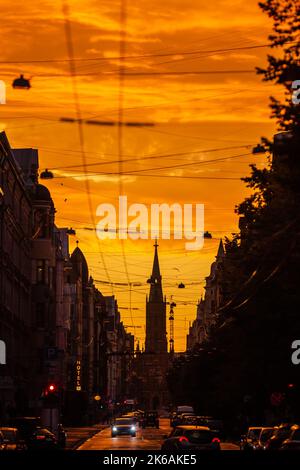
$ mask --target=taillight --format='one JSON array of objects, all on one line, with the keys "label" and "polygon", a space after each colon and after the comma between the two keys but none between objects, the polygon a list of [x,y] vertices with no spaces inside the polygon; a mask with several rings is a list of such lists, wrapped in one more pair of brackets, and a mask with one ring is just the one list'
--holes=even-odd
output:
[{"label": "taillight", "polygon": [[44,440],[45,438],[45,436],[43,435],[37,435],[36,438],[38,440]]},{"label": "taillight", "polygon": [[188,442],[188,438],[186,436],[182,436],[179,438],[179,442]]},{"label": "taillight", "polygon": [[220,443],[221,442],[219,438],[216,437],[212,439],[212,443]]}]

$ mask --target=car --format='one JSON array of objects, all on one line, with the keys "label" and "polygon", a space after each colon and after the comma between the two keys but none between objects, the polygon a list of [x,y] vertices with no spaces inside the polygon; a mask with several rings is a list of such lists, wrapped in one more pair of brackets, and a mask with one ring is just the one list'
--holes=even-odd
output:
[{"label": "car", "polygon": [[39,450],[58,450],[61,448],[55,435],[46,428],[39,427],[35,430],[34,430],[31,436],[28,440],[28,450],[32,451]]},{"label": "car", "polygon": [[254,450],[266,450],[266,444],[267,442],[272,436],[275,432],[277,428],[278,427],[263,427],[259,436],[259,437],[258,441]]},{"label": "car", "polygon": [[182,419],[181,420],[181,424],[188,424],[201,426],[205,426],[211,429],[215,436],[219,438],[221,440],[223,437],[224,430],[224,426],[222,420],[214,418],[215,417],[209,416],[196,416],[188,415],[184,414]]},{"label": "car", "polygon": [[24,441],[26,441],[25,442],[27,446],[29,440],[34,432],[41,426],[40,422],[40,418],[34,417],[15,417],[10,420],[10,427],[12,427],[18,429],[20,439]]},{"label": "car", "polygon": [[192,406],[188,405],[179,405],[181,406],[177,406],[176,412],[177,414],[190,413],[194,414],[194,408]]},{"label": "car", "polygon": [[246,435],[242,435],[241,437],[240,444],[240,450],[244,451],[255,450],[258,443],[259,437],[261,432],[263,428],[262,426],[255,426],[253,427],[249,427],[247,432]]},{"label": "car", "polygon": [[282,444],[279,449],[280,450],[300,450],[300,427],[299,425],[295,425],[291,427],[291,432],[288,439],[284,440]]},{"label": "car", "polygon": [[27,448],[25,441],[20,439],[19,433],[17,428],[7,427],[2,427],[1,426],[0,431],[2,433],[5,446],[5,450],[26,450]]},{"label": "car", "polygon": [[195,426],[187,425],[185,426],[177,426],[165,440],[161,447],[161,451],[179,451],[181,452],[193,450],[193,451],[202,450],[211,450],[220,451],[220,442],[219,438],[215,437],[212,431],[208,427],[202,426]]},{"label": "car", "polygon": [[196,415],[192,412],[185,412],[187,413],[183,413],[177,414],[179,413],[174,413],[171,418],[170,423],[171,427],[175,427],[181,424],[184,424],[184,420],[187,419],[187,420],[190,418],[195,416]]},{"label": "car", "polygon": [[134,412],[134,416],[136,420],[137,423],[141,423],[143,416],[144,412],[141,410],[137,410],[135,411]]},{"label": "car", "polygon": [[0,451],[6,450],[6,445],[5,445],[3,433],[0,430]]},{"label": "car", "polygon": [[188,417],[194,417],[195,415],[195,413],[193,412],[189,412],[185,413],[181,413],[179,416],[181,417],[181,419]]},{"label": "car", "polygon": [[266,442],[265,447],[266,450],[277,450],[282,446],[283,442],[287,440],[290,436],[292,432],[293,424],[285,423],[278,426],[278,427],[268,441]]},{"label": "car", "polygon": [[182,415],[180,414],[174,413],[171,418],[170,421],[170,426],[174,428],[179,425],[182,424]]},{"label": "car", "polygon": [[200,425],[203,424],[199,422],[199,417],[197,416],[191,416],[187,415],[189,416],[182,416],[180,419],[180,424],[183,425]]},{"label": "car", "polygon": [[[184,424],[184,421],[195,417],[195,413],[193,412],[185,412],[187,413],[176,414],[174,418],[173,419],[173,427],[175,427],[181,424]],[[197,424],[199,423],[194,423]]]},{"label": "car", "polygon": [[158,430],[159,426],[159,419],[157,411],[148,411],[146,412],[145,412],[141,421],[141,424],[142,428],[151,427],[156,427]]},{"label": "car", "polygon": [[116,418],[114,422],[111,427],[111,435],[114,439],[117,435],[129,435],[133,437],[137,436],[136,435],[136,426],[132,419],[127,417],[122,417],[120,418]]},{"label": "car", "polygon": [[176,411],[173,411],[170,416],[170,425],[171,427],[175,427],[180,424],[181,424],[181,420],[183,416],[183,415],[188,416],[193,416],[195,415],[193,407],[188,405],[180,405],[182,406],[177,406]]},{"label": "car", "polygon": [[134,424],[136,424],[138,420],[134,412],[131,412],[127,413],[121,416],[123,418],[130,419],[132,420]]}]

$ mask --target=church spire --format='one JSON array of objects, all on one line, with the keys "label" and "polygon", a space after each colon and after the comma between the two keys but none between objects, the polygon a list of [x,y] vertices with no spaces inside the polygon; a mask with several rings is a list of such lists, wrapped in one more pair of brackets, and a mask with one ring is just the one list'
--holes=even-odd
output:
[{"label": "church spire", "polygon": [[158,256],[158,251],[157,249],[159,245],[157,244],[157,240],[156,238],[155,243],[153,246],[155,247],[154,259],[153,263],[152,276],[150,276],[154,279],[161,280],[160,270]]},{"label": "church spire", "polygon": [[146,335],[145,348],[146,352],[167,353],[166,322],[166,303],[163,298],[162,281],[159,264],[158,253],[158,247],[157,240],[155,240],[154,249],[155,247],[152,273],[147,282],[150,284],[150,292],[146,302]]},{"label": "church spire", "polygon": [[159,262],[158,255],[158,251],[157,249],[159,245],[157,243],[157,238],[154,245],[153,245],[155,249],[154,256],[152,272],[151,276],[147,281],[150,285],[150,290],[149,301],[156,302],[163,302],[163,298],[162,285],[161,281],[162,279],[160,272]]}]

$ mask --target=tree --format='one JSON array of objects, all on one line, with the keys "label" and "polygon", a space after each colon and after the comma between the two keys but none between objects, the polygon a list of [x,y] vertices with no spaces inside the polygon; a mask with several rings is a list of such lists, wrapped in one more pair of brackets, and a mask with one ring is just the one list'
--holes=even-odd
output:
[{"label": "tree", "polygon": [[[268,55],[267,68],[256,70],[267,81],[272,81],[285,89],[282,102],[271,96],[271,117],[276,119],[278,131],[286,131],[290,134],[277,136],[275,144],[262,137],[262,143],[269,154],[268,165],[262,170],[251,164],[251,175],[242,179],[253,193],[235,208],[240,218],[240,233],[225,241],[226,254],[223,271],[223,289],[226,294],[226,302],[220,310],[217,326],[211,336],[208,348],[216,351],[219,359],[213,362],[207,353],[201,354],[197,359],[172,371],[172,384],[183,378],[191,380],[182,382],[198,387],[198,399],[211,405],[218,404],[221,416],[251,414],[252,424],[256,421],[261,423],[263,411],[270,405],[270,394],[274,391],[284,391],[288,382],[300,385],[298,374],[290,359],[292,341],[300,336],[300,183],[300,108],[293,103],[291,85],[292,81],[300,78],[300,2],[289,0],[266,0],[258,5],[273,21],[273,31],[269,38],[274,55]],[[189,396],[195,400],[195,392],[189,390]]]},{"label": "tree", "polygon": [[279,130],[292,131],[299,133],[300,129],[300,122],[299,105],[295,106],[292,102],[292,98],[291,85],[293,81],[300,79],[300,5],[298,1],[292,0],[267,0],[259,3],[260,8],[273,20],[273,31],[269,38],[272,49],[281,51],[278,56],[268,55],[268,67],[265,69],[258,68],[257,73],[263,75],[265,81],[271,81],[283,85],[285,94],[285,98],[282,102],[271,96],[271,103],[272,117],[276,119]]},{"label": "tree", "polygon": [[[241,232],[231,240],[227,240],[224,273],[224,283],[232,285],[231,302],[221,311],[220,324],[232,317],[235,321],[222,330],[218,331],[215,339],[227,352],[227,364],[218,376],[221,381],[229,370],[254,394],[265,391],[266,397],[273,387],[284,387],[284,383],[296,373],[290,362],[290,345],[293,337],[300,334],[300,300],[299,291],[300,239],[300,107],[292,102],[291,84],[293,80],[300,79],[300,3],[288,0],[267,0],[258,4],[274,22],[273,32],[269,37],[272,47],[278,54],[268,56],[268,66],[264,69],[257,69],[265,81],[272,81],[284,87],[284,100],[280,101],[271,97],[271,117],[276,119],[278,131],[287,131],[288,134],[278,135],[273,144],[263,137],[262,142],[270,154],[268,166],[259,170],[255,165],[251,165],[251,174],[243,179],[253,193],[235,208],[241,220]],[[232,338],[234,330],[243,341],[227,341],[226,337]],[[265,360],[266,351],[273,351],[272,356]],[[274,344],[279,345],[274,352]]]}]

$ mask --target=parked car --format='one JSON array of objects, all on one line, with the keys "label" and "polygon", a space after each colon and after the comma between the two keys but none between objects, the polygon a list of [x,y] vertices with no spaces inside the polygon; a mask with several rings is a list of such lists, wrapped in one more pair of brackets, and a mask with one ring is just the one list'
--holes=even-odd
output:
[{"label": "parked car", "polygon": [[266,444],[275,432],[277,428],[278,427],[263,427],[259,436],[259,437],[256,449],[259,450],[266,450]]},{"label": "parked car", "polygon": [[0,451],[1,451],[5,450],[6,446],[4,442],[4,437],[2,432],[0,430]]},{"label": "parked car", "polygon": [[174,413],[171,418],[170,421],[170,423],[171,427],[175,427],[174,428],[179,425],[182,424],[182,418],[183,418],[181,414]]},{"label": "parked car", "polygon": [[240,444],[240,450],[247,451],[251,450],[255,450],[258,443],[260,434],[263,428],[262,426],[258,427],[258,426],[254,427],[249,427],[247,432],[246,435],[242,435],[241,437]]},{"label": "parked car", "polygon": [[195,451],[200,450],[213,450],[217,451],[220,450],[220,441],[212,432],[208,427],[200,426],[177,426],[165,440],[162,445],[161,450],[164,451],[187,451],[191,450]]},{"label": "parked car", "polygon": [[34,417],[15,417],[10,420],[10,426],[14,428],[17,428],[19,433],[19,438],[24,441],[27,444],[32,435],[38,428],[39,427],[41,427],[40,422],[40,418]]},{"label": "parked car", "polygon": [[285,440],[289,438],[292,431],[293,424],[289,424],[285,423],[286,424],[281,424],[275,431],[271,438],[266,442],[265,446],[266,450],[278,450],[281,446]]},{"label": "parked car", "polygon": [[38,427],[32,434],[28,440],[28,450],[34,451],[37,450],[58,450],[61,448],[55,435],[47,429]]},{"label": "parked car", "polygon": [[211,416],[193,416],[195,417],[190,417],[187,419],[193,420],[194,418],[194,424],[197,425],[209,427],[214,434],[222,440],[223,436],[224,426],[222,421]]},{"label": "parked car", "polygon": [[136,410],[135,412],[134,410],[134,415],[138,423],[140,423],[140,422],[142,419],[144,412],[141,410]]},{"label": "parked car", "polygon": [[157,412],[155,411],[146,411],[143,416],[141,423],[142,428],[150,427],[154,427],[159,428],[159,417]]},{"label": "parked car", "polygon": [[185,423],[185,419],[186,420],[188,421],[190,418],[195,417],[195,416],[194,412],[188,412],[179,414],[176,413],[172,416],[170,424],[171,424],[171,427],[175,427]]},{"label": "parked car", "polygon": [[289,435],[288,439],[284,440],[281,446],[280,446],[279,450],[300,450],[300,426],[298,425],[293,425],[291,429],[290,435]]},{"label": "parked car", "polygon": [[175,427],[180,424],[181,424],[181,420],[183,416],[183,415],[188,416],[193,416],[195,415],[193,407],[188,405],[180,405],[182,406],[177,406],[176,411],[173,412],[170,416],[170,425],[171,427]]},{"label": "parked car", "polygon": [[128,413],[127,413],[121,416],[123,418],[130,419],[132,420],[134,424],[136,424],[138,420],[135,413],[134,412],[130,412]]},{"label": "parked car", "polygon": [[7,427],[2,427],[1,426],[0,431],[2,433],[5,446],[5,450],[26,450],[27,448],[25,441],[20,439],[19,433],[17,428]]},{"label": "parked car", "polygon": [[122,417],[120,418],[116,418],[114,422],[111,427],[111,435],[114,439],[117,435],[129,435],[133,437],[137,436],[136,435],[136,426],[134,422],[131,418]]},{"label": "parked car", "polygon": [[201,425],[203,424],[199,422],[199,417],[197,416],[193,416],[187,415],[189,416],[182,416],[180,419],[180,424],[183,425]]},{"label": "parked car", "polygon": [[177,406],[176,412],[177,414],[190,413],[195,414],[194,412],[194,408],[192,406],[188,405],[179,405],[181,406]]}]

